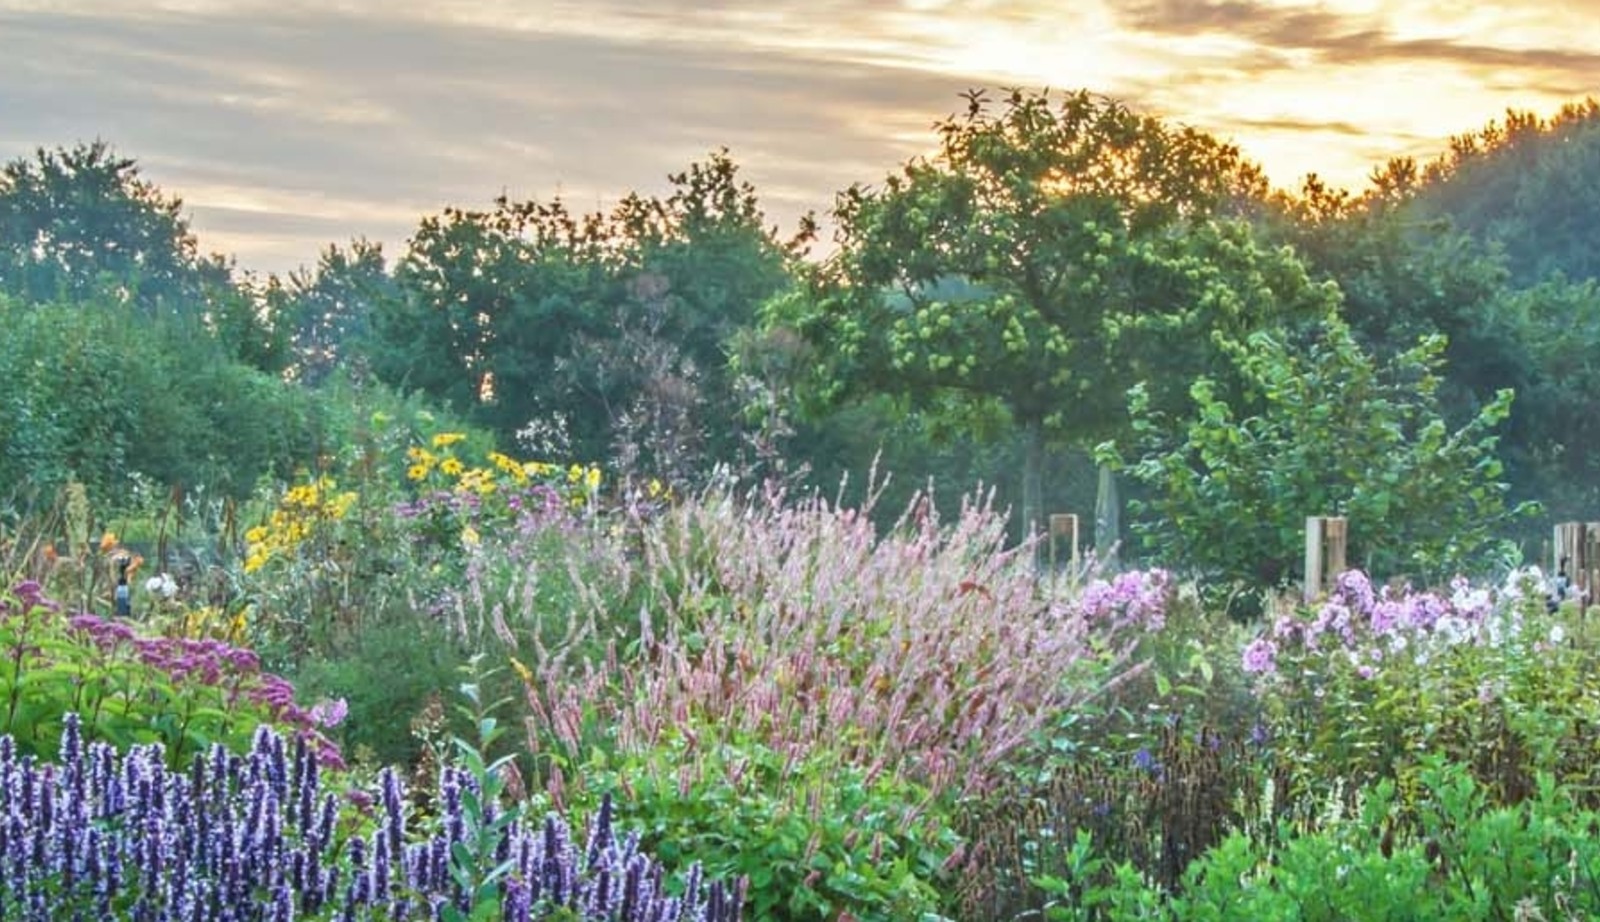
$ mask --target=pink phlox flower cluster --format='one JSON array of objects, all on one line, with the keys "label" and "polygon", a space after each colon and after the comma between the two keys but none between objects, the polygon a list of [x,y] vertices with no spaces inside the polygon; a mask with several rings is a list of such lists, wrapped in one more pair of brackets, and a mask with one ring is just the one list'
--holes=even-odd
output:
[{"label": "pink phlox flower cluster", "polygon": [[1276,672],[1276,658],[1279,646],[1271,639],[1264,636],[1258,636],[1245,647],[1242,659],[1242,668],[1247,674],[1258,675],[1269,675]]},{"label": "pink phlox flower cluster", "polygon": [[1122,573],[1110,580],[1094,580],[1085,586],[1073,604],[1077,614],[1088,623],[1116,628],[1134,627],[1154,631],[1164,627],[1166,609],[1171,587],[1171,577],[1168,571],[1156,568]]}]

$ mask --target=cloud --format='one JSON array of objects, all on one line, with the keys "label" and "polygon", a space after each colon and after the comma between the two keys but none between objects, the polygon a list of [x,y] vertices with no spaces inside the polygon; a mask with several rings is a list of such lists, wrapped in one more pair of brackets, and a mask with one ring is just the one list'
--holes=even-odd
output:
[{"label": "cloud", "polygon": [[[1567,75],[1579,82],[1600,72],[1600,54],[1581,47],[1522,47],[1443,37],[1406,37],[1390,27],[1383,10],[1399,8],[1399,4],[1378,7],[1377,12],[1342,13],[1329,6],[1285,6],[1260,0],[1120,0],[1115,7],[1123,24],[1137,33],[1166,36],[1220,34],[1245,39],[1269,50],[1308,52],[1315,63],[1326,65],[1365,65],[1397,62],[1445,64],[1478,70],[1504,69],[1531,70]],[[1285,67],[1304,66],[1305,62],[1280,57]],[[1439,17],[1440,25],[1452,21],[1447,17]]]},{"label": "cloud", "polygon": [[248,214],[260,215],[263,242],[297,232],[311,235],[298,262],[310,262],[320,244],[360,233],[393,242],[410,235],[419,217],[450,205],[481,206],[503,191],[520,198],[564,196],[580,209],[607,206],[634,189],[650,193],[666,188],[666,175],[726,145],[757,187],[772,218],[790,227],[803,211],[828,208],[833,192],[857,181],[879,178],[916,150],[911,135],[930,143],[933,118],[954,108],[966,80],[896,67],[826,61],[802,52],[777,54],[705,43],[686,50],[636,40],[495,29],[470,23],[364,19],[336,12],[271,15],[251,10],[224,15],[169,12],[136,16],[0,12],[0,86],[12,87],[0,131],[0,157],[15,157],[34,148],[104,136],[165,189],[194,203],[195,224],[206,247],[255,251]]},{"label": "cloud", "polygon": [[204,247],[238,253],[244,266],[281,271],[312,261],[323,244],[363,235],[400,247],[422,216],[450,206],[485,207],[495,195],[547,199],[559,193],[578,209],[606,207],[630,191],[664,192],[667,175],[725,145],[755,185],[772,220],[788,229],[805,210],[826,211],[837,191],[855,182],[874,182],[935,142],[932,123],[963,108],[958,94],[972,86],[1086,87],[1230,137],[1286,184],[1306,170],[1357,183],[1374,162],[1474,128],[1511,105],[1550,107],[1587,89],[1600,67],[1600,38],[1572,8],[1519,0],[1454,15],[1439,0],[1344,0],[1295,7],[1255,0],[880,0],[421,0],[411,3],[338,0],[0,0],[0,160],[100,136],[140,162],[149,178],[189,201]]}]

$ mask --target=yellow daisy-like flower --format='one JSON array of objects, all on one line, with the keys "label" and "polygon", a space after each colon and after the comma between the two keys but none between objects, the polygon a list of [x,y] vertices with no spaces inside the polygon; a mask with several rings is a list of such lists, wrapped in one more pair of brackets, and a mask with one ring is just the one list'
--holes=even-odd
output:
[{"label": "yellow daisy-like flower", "polygon": [[439,433],[433,437],[431,443],[434,448],[443,448],[465,440],[465,434],[450,432],[452,433]]},{"label": "yellow daisy-like flower", "polygon": [[576,484],[582,481],[585,475],[584,467],[574,462],[569,468],[567,474],[568,483]]},{"label": "yellow daisy-like flower", "polygon": [[268,534],[268,529],[264,526],[259,525],[251,528],[245,533],[245,538],[247,542],[254,544],[258,544],[265,540]]},{"label": "yellow daisy-like flower", "polygon": [[410,466],[408,469],[407,475],[410,480],[419,481],[427,477],[430,470],[429,466],[421,463]]},{"label": "yellow daisy-like flower", "polygon": [[664,489],[661,483],[658,479],[652,478],[647,485],[647,494],[652,500],[659,497],[663,494]]},{"label": "yellow daisy-like flower", "polygon": [[448,476],[455,477],[459,477],[464,470],[464,466],[460,460],[451,456],[439,464],[440,471]]},{"label": "yellow daisy-like flower", "polygon": [[588,489],[592,491],[598,489],[601,483],[602,477],[602,473],[599,467],[595,466],[589,468],[585,474],[585,483]]},{"label": "yellow daisy-like flower", "polygon": [[556,472],[557,469],[555,465],[537,461],[530,461],[523,464],[523,469],[529,477],[544,477]]},{"label": "yellow daisy-like flower", "polygon": [[472,525],[468,525],[461,531],[461,540],[464,546],[471,548],[477,548],[481,543],[481,537],[478,531]]}]

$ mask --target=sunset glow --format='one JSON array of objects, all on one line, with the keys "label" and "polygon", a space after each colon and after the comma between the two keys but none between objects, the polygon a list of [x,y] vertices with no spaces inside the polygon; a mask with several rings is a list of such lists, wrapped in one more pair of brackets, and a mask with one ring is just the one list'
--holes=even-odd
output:
[{"label": "sunset glow", "polygon": [[450,205],[481,205],[503,191],[521,197],[565,196],[580,207],[603,206],[631,190],[658,191],[667,173],[727,145],[780,223],[829,206],[835,192],[855,181],[874,181],[934,143],[930,123],[961,108],[960,92],[973,86],[1088,88],[1232,138],[1282,186],[1312,172],[1351,187],[1392,155],[1433,156],[1451,135],[1471,131],[1512,108],[1548,113],[1591,92],[1600,61],[1600,5],[1521,2],[1466,10],[1434,0],[1334,0],[1315,4],[1252,0],[816,0],[806,3],[441,0],[411,4],[170,0],[137,8],[109,0],[0,0],[0,158],[101,137],[141,162],[152,180],[185,199],[205,247],[237,254],[244,267],[281,272],[312,260],[320,246],[361,234],[400,247],[420,216]]}]

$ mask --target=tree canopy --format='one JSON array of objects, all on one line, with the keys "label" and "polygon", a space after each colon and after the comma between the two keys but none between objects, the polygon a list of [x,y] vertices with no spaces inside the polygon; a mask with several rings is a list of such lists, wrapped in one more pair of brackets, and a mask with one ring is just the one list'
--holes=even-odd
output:
[{"label": "tree canopy", "polygon": [[1039,521],[1043,452],[1047,442],[1089,446],[1126,425],[1121,393],[1152,369],[1172,378],[1204,367],[1206,338],[1215,330],[1248,328],[1326,303],[1290,253],[1259,247],[1243,224],[1218,219],[1219,210],[1263,192],[1260,174],[1235,148],[1191,128],[1175,126],[1085,91],[1061,97],[1014,91],[996,108],[984,94],[972,94],[967,111],[938,124],[939,152],[910,162],[878,187],[854,186],[843,194],[835,211],[839,252],[811,275],[807,287],[768,309],[767,324],[792,328],[827,357],[813,371],[811,387],[825,405],[886,391],[923,407],[943,404],[963,413],[999,406],[1027,436],[1022,520]]},{"label": "tree canopy", "polygon": [[208,289],[228,283],[228,268],[217,258],[202,258],[178,198],[169,197],[143,178],[134,160],[115,154],[107,143],[97,141],[68,149],[38,150],[33,158],[12,160],[0,168],[0,289],[26,302],[75,301],[98,296],[145,309],[191,310],[203,303]]}]

